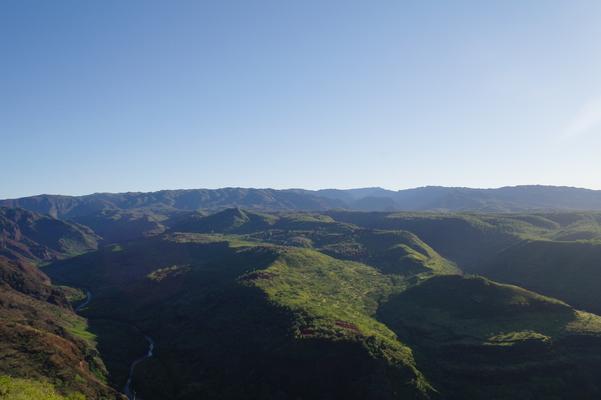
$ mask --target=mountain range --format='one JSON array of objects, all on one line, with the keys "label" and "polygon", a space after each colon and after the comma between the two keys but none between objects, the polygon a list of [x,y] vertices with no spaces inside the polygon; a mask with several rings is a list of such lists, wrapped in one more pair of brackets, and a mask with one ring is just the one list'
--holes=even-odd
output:
[{"label": "mountain range", "polygon": [[430,186],[419,188],[395,191],[377,188],[350,189],[346,190],[332,189],[317,190],[289,189],[285,190],[242,188],[167,190],[145,193],[138,192],[118,193],[99,193],[81,196],[42,195],[14,199],[0,200],[0,206],[19,207],[61,218],[74,219],[106,211],[149,210],[162,212],[185,211],[204,209],[212,210],[234,207],[259,210],[284,211],[322,211],[330,209],[342,209],[364,211],[453,211],[510,212],[553,210],[601,210],[601,191],[569,187],[543,186],[519,186],[494,189],[480,189]]}]

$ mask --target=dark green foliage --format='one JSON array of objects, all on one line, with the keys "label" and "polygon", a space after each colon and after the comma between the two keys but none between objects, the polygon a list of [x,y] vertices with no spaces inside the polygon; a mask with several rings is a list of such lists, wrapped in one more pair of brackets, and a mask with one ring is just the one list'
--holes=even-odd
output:
[{"label": "dark green foliage", "polygon": [[[372,317],[378,302],[397,287],[396,281],[365,265],[336,260],[311,250],[289,249],[259,245],[249,246],[235,240],[229,242],[218,236],[172,235],[128,244],[118,251],[109,248],[48,266],[46,270],[58,281],[92,288],[95,297],[86,312],[91,321],[107,319],[129,321],[157,341],[157,357],[143,364],[137,377],[143,397],[149,399],[239,398],[243,395],[253,398],[373,398],[377,392],[380,398],[396,398],[402,394],[417,398],[426,396],[431,390],[412,360],[411,351],[395,339],[394,334]],[[98,336],[100,350],[111,348],[112,335],[96,330],[94,321],[90,327]],[[123,369],[114,355],[103,352],[113,370]],[[329,296],[332,305],[338,301],[338,309],[323,303],[318,293]],[[175,266],[183,273],[163,275],[161,271],[171,270]],[[352,329],[337,325],[338,321],[346,321]],[[304,338],[307,329],[314,329],[315,333]],[[163,279],[155,279],[160,273]]]},{"label": "dark green foliage", "polygon": [[563,300],[579,308],[601,313],[601,242],[565,242],[541,240],[526,241],[502,251],[482,267],[482,273],[494,279],[519,285]]},{"label": "dark green foliage", "polygon": [[[442,257],[429,246],[412,233],[404,231],[359,230],[354,234],[354,239],[364,250],[364,254],[357,260],[379,267],[383,272],[401,274],[409,276],[421,273],[456,273],[460,272],[452,263]],[[330,247],[323,249],[329,253]]]},{"label": "dark green foliage", "polygon": [[345,212],[328,212],[334,219],[373,229],[404,230],[412,232],[442,255],[458,263],[462,269],[467,270],[502,249],[521,240],[519,237],[492,223],[483,219],[478,215],[461,214],[407,213],[367,213]]},{"label": "dark green foliage", "polygon": [[363,229],[350,224],[337,222],[328,216],[316,214],[285,213],[271,214],[261,214],[237,209],[227,209],[208,216],[191,215],[189,220],[173,225],[172,232],[231,233],[241,234],[245,239],[291,246],[317,249],[334,257],[362,262],[378,267],[381,271],[411,276],[421,273],[440,272],[455,273],[459,272],[452,263],[444,259],[412,233],[405,231],[387,231]]},{"label": "dark green foliage", "polygon": [[135,211],[105,210],[93,214],[74,217],[72,220],[78,223],[89,227],[102,238],[105,243],[112,243],[136,239],[140,237],[156,235],[165,231],[164,221],[167,217],[163,215],[151,212]]},{"label": "dark green foliage", "polygon": [[564,303],[512,286],[499,284],[477,277],[442,276],[432,278],[391,298],[379,311],[378,316],[415,350],[418,363],[434,385],[448,398],[455,399],[475,398],[480,399],[496,398],[505,399],[570,398],[595,399],[601,392],[598,369],[601,362],[601,317],[576,311]]},{"label": "dark green foliage", "polygon": [[106,378],[110,385],[120,391],[122,390],[125,385],[129,373],[129,369],[131,362],[147,352],[148,345],[141,332],[129,323],[113,319],[99,318],[97,319],[93,318],[88,320],[88,330],[93,333],[97,343],[96,347],[105,363],[108,371]]},{"label": "dark green foliage", "polygon": [[194,213],[187,215],[178,222],[175,222],[171,227],[173,231],[180,232],[187,232],[210,233],[214,232],[225,233],[241,233],[264,230],[269,228],[277,219],[275,216],[245,211],[238,208],[231,208],[220,212],[206,216],[198,213]]},{"label": "dark green foliage", "polygon": [[[479,399],[598,398],[601,392],[601,317],[577,309],[595,310],[601,303],[597,270],[601,233],[600,214],[553,212],[498,214],[466,213],[370,213],[331,211],[326,214],[283,211],[268,213],[230,207],[216,212],[176,210],[207,198],[196,191],[178,193],[99,195],[113,205],[93,216],[78,216],[120,243],[43,267],[56,283],[89,289],[95,296],[83,312],[88,321],[64,312],[52,319],[67,339],[91,351],[96,345],[110,373],[103,371],[101,362],[90,362],[89,370],[119,390],[124,386],[131,361],[145,353],[145,334],[156,340],[155,357],[140,363],[136,370],[133,384],[144,399],[389,399],[422,398]],[[64,291],[33,282],[44,275],[12,265],[0,276],[11,290],[45,302],[67,309]],[[344,201],[358,202],[383,194],[378,188],[344,194]],[[476,276],[463,276],[461,269],[516,283],[543,294]],[[263,205],[265,192],[247,191],[244,200]],[[48,377],[63,390],[66,372],[54,372]],[[40,321],[28,321],[33,328],[49,330],[43,313]],[[209,198],[223,206],[235,191]],[[464,201],[465,192],[459,191],[444,202]],[[70,300],[81,298],[81,291],[67,290]],[[34,372],[38,367],[30,361],[22,364]],[[117,203],[131,211],[114,210]],[[7,336],[2,342],[17,344]]]}]

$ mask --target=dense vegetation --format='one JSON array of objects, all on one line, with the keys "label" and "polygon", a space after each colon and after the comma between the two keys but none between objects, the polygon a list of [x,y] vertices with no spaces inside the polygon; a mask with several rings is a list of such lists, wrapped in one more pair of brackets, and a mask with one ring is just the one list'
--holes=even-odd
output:
[{"label": "dense vegetation", "polygon": [[[138,242],[54,264],[46,269],[57,279],[66,283],[91,287],[96,296],[86,313],[91,321],[111,318],[133,323],[160,343],[156,358],[146,364],[141,373],[145,382],[155,382],[142,392],[143,398],[239,398],[244,393],[252,397],[273,398],[280,396],[310,398],[350,397],[363,399],[375,390],[390,398],[403,392],[421,398],[431,390],[427,382],[416,368],[410,350],[396,339],[394,333],[373,318],[379,298],[397,289],[401,282],[362,264],[337,260],[312,250],[255,244],[215,235],[178,234]],[[122,384],[125,376],[113,378]],[[346,365],[336,365],[342,357]]]},{"label": "dense vegetation", "polygon": [[[473,213],[355,212],[260,212],[237,208],[182,211],[177,195],[170,207],[144,208],[157,198],[142,200],[133,194],[126,196],[133,209],[99,208],[92,213],[66,200],[63,206],[79,224],[16,209],[24,218],[11,218],[5,226],[34,219],[10,237],[28,251],[40,245],[55,249],[52,257],[30,257],[25,260],[50,263],[42,268],[59,286],[52,286],[46,276],[22,258],[4,262],[0,277],[0,314],[8,323],[0,338],[1,353],[0,370],[15,387],[36,386],[55,396],[86,396],[90,398],[114,398],[126,383],[132,362],[146,352],[145,334],[156,342],[155,355],[136,366],[133,384],[143,399],[276,399],[525,398],[598,398],[601,394],[601,318],[589,312],[600,312],[598,263],[601,259],[601,215],[590,212]],[[50,247],[74,231],[101,242],[100,247]],[[76,316],[68,304],[83,299],[81,288],[93,293],[92,301]],[[57,229],[54,243],[36,232],[45,231],[46,218],[53,226],[63,223],[68,230]],[[45,333],[25,341],[27,329]],[[356,198],[379,193],[370,189]]]},{"label": "dense vegetation", "polygon": [[379,309],[379,316],[399,337],[413,348],[425,374],[446,398],[460,399],[471,398],[517,398],[536,399],[597,398],[601,393],[601,387],[598,383],[599,374],[590,368],[599,367],[601,344],[601,317],[576,310],[560,301],[539,295],[514,286],[502,285],[477,277],[444,276],[432,278],[393,297]]}]

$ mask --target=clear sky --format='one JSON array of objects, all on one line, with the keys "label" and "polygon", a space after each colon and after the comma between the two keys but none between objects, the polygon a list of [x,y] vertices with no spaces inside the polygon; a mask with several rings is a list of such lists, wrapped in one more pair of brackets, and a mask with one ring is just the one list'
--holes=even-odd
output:
[{"label": "clear sky", "polygon": [[601,189],[601,2],[597,0],[410,1],[288,0],[260,1],[2,0],[0,8],[0,198],[46,193],[81,194],[103,191],[149,191],[163,189],[238,186],[249,187],[308,188],[380,186],[395,189],[427,185],[487,187],[522,184],[555,184]]}]

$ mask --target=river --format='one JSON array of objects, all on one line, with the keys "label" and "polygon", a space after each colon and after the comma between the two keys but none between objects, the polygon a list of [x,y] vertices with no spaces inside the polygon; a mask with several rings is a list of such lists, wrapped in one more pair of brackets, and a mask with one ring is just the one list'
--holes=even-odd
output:
[{"label": "river", "polygon": [[[124,387],[123,392],[129,400],[142,400],[141,398],[136,396],[136,392],[132,384],[132,380],[134,375],[135,369],[140,363],[149,358],[153,357],[154,353],[155,342],[150,336],[144,335],[145,338],[149,346],[147,352],[144,356],[137,359],[132,362],[130,366],[128,378],[125,386]],[[81,312],[90,302],[92,298],[92,294],[88,289],[86,292],[86,297],[85,301],[76,307],[75,310],[77,312]]]},{"label": "river", "polygon": [[131,364],[130,369],[129,375],[125,386],[123,392],[127,396],[129,400],[143,400],[137,396],[136,398],[136,393],[132,386],[132,381],[135,369],[138,364],[147,359],[152,357],[155,345],[153,339],[145,335],[145,339],[148,341],[149,347],[146,355],[137,359]]}]

